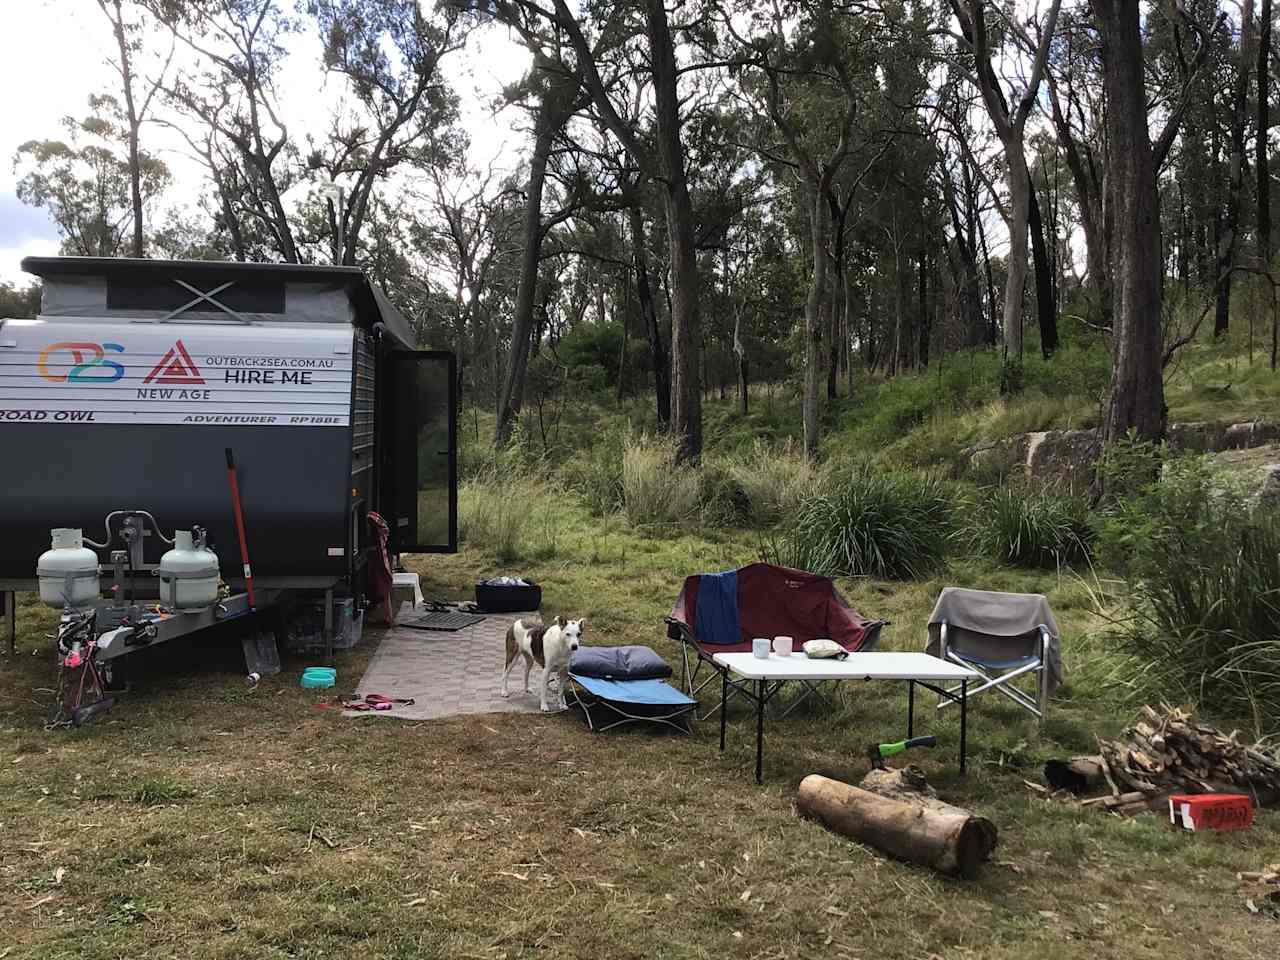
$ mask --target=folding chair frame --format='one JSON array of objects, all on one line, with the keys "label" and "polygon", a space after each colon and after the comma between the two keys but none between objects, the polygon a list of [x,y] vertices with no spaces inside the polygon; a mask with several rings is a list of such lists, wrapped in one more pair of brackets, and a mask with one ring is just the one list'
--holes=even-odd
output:
[{"label": "folding chair frame", "polygon": [[[965,658],[949,647],[947,642],[948,624],[944,621],[940,624],[939,639],[939,653],[942,658],[978,672],[985,682],[968,692],[969,698],[990,688],[1000,692],[1024,709],[1032,713],[1042,724],[1048,704],[1050,632],[1045,624],[1038,625],[1040,633],[1040,650],[1035,660],[1002,673],[994,673],[995,669],[976,661]],[[1036,672],[1040,673],[1037,679],[1037,697],[1034,701],[1027,693],[1013,685],[1012,681],[1021,676]],[[952,698],[940,699],[936,709],[941,710],[956,701]],[[955,687],[948,691],[948,696],[956,693],[960,688]]]},{"label": "folding chair frame", "polygon": [[[698,701],[700,692],[725,672],[700,646],[688,625],[672,617],[665,617],[668,639],[678,640],[681,645],[683,684],[686,694]],[[751,695],[745,688],[745,681],[728,680],[732,698],[739,696],[749,699]],[[723,699],[697,719],[706,721],[723,708]],[[697,677],[705,663],[709,668],[711,673],[699,682]]]},{"label": "folding chair frame", "polygon": [[[569,688],[575,706],[580,708],[591,732],[602,732],[624,724],[646,722],[664,725],[687,735],[692,735],[694,723],[697,719],[697,702],[671,706],[666,713],[643,714],[630,712],[618,702],[599,697],[586,690],[570,677]],[[609,721],[598,726],[592,715],[592,709],[608,711],[610,715],[606,717]],[[613,713],[617,715],[617,719],[612,718]]]}]

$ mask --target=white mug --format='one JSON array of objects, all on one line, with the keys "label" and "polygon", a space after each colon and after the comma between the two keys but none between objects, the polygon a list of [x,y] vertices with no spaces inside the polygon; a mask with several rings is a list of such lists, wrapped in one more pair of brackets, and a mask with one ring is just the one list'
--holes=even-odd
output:
[{"label": "white mug", "polygon": [[781,656],[790,656],[793,652],[793,638],[789,636],[776,636],[773,642],[773,650],[776,655]]},{"label": "white mug", "polygon": [[770,648],[770,641],[766,638],[754,638],[752,641],[752,652],[754,657],[760,659],[767,659]]}]

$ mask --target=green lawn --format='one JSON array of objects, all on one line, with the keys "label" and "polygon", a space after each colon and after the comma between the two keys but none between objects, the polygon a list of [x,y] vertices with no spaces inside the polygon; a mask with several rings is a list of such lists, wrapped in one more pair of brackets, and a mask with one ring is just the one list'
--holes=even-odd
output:
[{"label": "green lawn", "polygon": [[[182,665],[160,665],[95,728],[45,733],[42,724],[52,673],[47,612],[24,606],[18,656],[0,659],[0,958],[584,957],[1085,958],[1259,960],[1280,955],[1280,922],[1248,915],[1236,890],[1235,874],[1280,859],[1280,822],[1268,811],[1248,833],[1194,836],[1176,833],[1156,815],[1124,820],[1035,799],[1024,786],[1046,757],[1091,751],[1095,734],[1114,734],[1134,710],[1111,680],[1117,663],[1091,613],[1092,576],[1017,573],[974,561],[954,561],[948,573],[925,583],[842,582],[859,611],[892,619],[885,646],[920,650],[931,604],[944,583],[1046,592],[1063,626],[1067,679],[1043,732],[1000,697],[971,710],[969,777],[957,777],[955,719],[935,723],[930,701],[917,704],[919,730],[940,733],[939,749],[914,756],[947,799],[989,815],[1002,831],[996,857],[975,883],[954,882],[890,860],[796,816],[793,801],[798,780],[812,771],[855,781],[864,773],[863,745],[903,733],[906,694],[894,685],[845,685],[835,711],[803,712],[769,726],[765,787],[753,784],[753,726],[745,713],[732,715],[727,753],[717,754],[715,724],[702,724],[693,738],[620,732],[591,736],[574,716],[491,715],[428,723],[343,718],[296,685],[301,661],[249,691],[231,659],[212,651]],[[686,573],[755,559],[757,532],[639,533],[619,520],[593,520],[568,497],[541,501],[531,537],[554,545],[506,569],[472,547],[452,557],[415,559],[428,596],[466,597],[476,577],[515,568],[544,584],[546,612],[587,616],[589,643],[648,643],[675,659],[660,625]],[[338,660],[342,691],[352,690],[377,639]]]}]

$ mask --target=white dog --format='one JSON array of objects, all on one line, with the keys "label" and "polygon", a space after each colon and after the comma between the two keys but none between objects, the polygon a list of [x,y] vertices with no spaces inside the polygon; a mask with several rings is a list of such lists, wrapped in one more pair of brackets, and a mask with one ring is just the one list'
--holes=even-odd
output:
[{"label": "white dog", "polygon": [[543,669],[540,697],[540,707],[543,712],[550,712],[547,697],[549,680],[553,674],[558,678],[557,709],[566,710],[565,693],[570,656],[579,648],[586,619],[570,620],[560,617],[549,626],[538,623],[525,624],[522,620],[515,621],[506,632],[506,663],[502,679],[502,697],[508,697],[508,677],[520,656],[525,660],[524,692],[529,693],[529,677],[534,661]]}]

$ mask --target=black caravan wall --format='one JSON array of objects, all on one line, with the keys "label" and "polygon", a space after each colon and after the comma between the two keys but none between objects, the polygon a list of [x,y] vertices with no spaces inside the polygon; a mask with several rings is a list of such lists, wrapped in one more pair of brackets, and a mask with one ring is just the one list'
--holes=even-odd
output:
[{"label": "black caravan wall", "polygon": [[[351,575],[369,544],[365,515],[376,508],[390,519],[410,496],[392,482],[405,458],[418,465],[418,444],[397,444],[396,433],[416,429],[416,411],[399,412],[399,424],[381,423],[389,397],[401,393],[395,371],[417,357],[441,357],[410,351],[407,324],[354,268],[50,259],[24,261],[24,268],[44,277],[44,306],[38,320],[0,322],[0,447],[7,461],[0,499],[4,538],[0,551],[0,581],[30,580],[53,527],[80,527],[89,539],[102,541],[108,511],[136,509],[152,512],[166,533],[198,524],[207,529],[227,580],[239,577],[239,551],[232,514],[225,450],[234,450],[254,577],[284,585],[317,586]],[[437,548],[449,549],[455,524],[456,489],[443,490],[449,538]],[[156,562],[166,545],[148,540],[145,560]],[[433,425],[454,419],[447,411],[427,411]],[[451,434],[438,450],[453,464]]]}]

